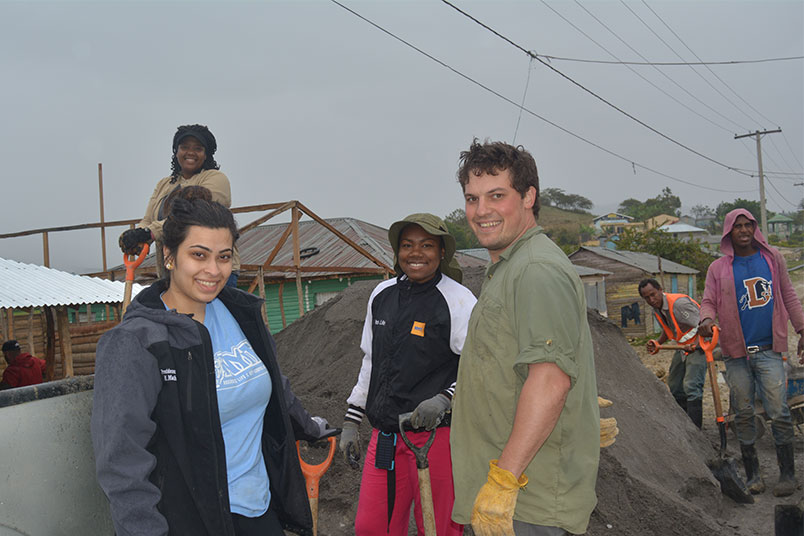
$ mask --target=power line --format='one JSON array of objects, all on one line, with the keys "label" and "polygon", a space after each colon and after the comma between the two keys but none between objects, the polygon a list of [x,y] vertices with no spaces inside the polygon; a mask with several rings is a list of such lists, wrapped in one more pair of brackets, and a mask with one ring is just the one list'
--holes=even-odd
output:
[{"label": "power line", "polygon": [[[616,59],[617,63],[625,66],[635,75],[664,95],[697,116],[715,126],[731,134],[731,130],[716,122],[704,116],[675,97],[631,67],[629,62],[624,62],[616,55],[577,26],[551,6],[542,0],[542,3],[556,15],[612,57]],[[534,52],[527,51],[528,54],[540,56]]]},{"label": "power line", "polygon": [[757,189],[741,190],[712,188],[667,174],[632,160],[583,137],[525,107],[456,69],[400,37],[345,5],[337,0],[329,0],[333,3],[384,33],[466,80],[514,106],[573,137],[635,167],[642,169],[671,180],[706,190],[730,193],[742,193],[755,192]]},{"label": "power line", "polygon": [[475,22],[511,44],[559,75],[612,108],[644,127],[674,144],[700,157],[717,165],[744,175],[750,176],[736,168],[723,163],[700,152],[676,140],[644,122],[595,93],[559,70],[553,67],[543,60],[537,57],[532,53],[496,31],[451,3],[447,0],[441,0],[441,1]]},{"label": "power line", "polygon": [[[735,95],[739,99],[751,109],[768,122],[773,125],[778,125],[778,123],[770,120],[767,117],[754,107],[739,94],[707,65],[705,65],[708,71]],[[645,0],[641,1],[662,23],[687,49],[694,57],[700,61],[701,59],[686,43],[664,20]]]},{"label": "power line", "polygon": [[[683,62],[684,58],[668,43],[629,6],[628,6],[624,0],[620,0],[624,7],[630,11],[653,35],[675,54]],[[692,71],[702,80],[708,85],[725,100],[741,113],[746,116],[749,120],[753,121],[753,119],[740,108],[715,86],[695,68],[689,65],[690,70]]]},{"label": "power line", "polygon": [[782,139],[783,138],[794,159],[798,165],[799,167],[804,168],[804,167],[801,162],[796,155],[796,154],[788,140],[786,136],[783,131],[782,135]]},{"label": "power line", "polygon": [[[660,74],[685,93],[699,103],[717,115],[741,129],[745,130],[745,127],[735,122],[704,102],[681,85],[671,77],[655,66],[653,68]],[[644,56],[621,37],[613,30],[594,14],[577,0],[574,2],[591,17],[608,31],[623,44],[643,60],[648,60]]]},{"label": "power line", "polygon": [[[795,208],[797,208],[796,204],[789,201],[785,195],[780,192],[771,180],[770,178],[766,178],[768,179],[768,184],[778,193],[782,200],[783,200],[788,204]],[[781,207],[781,205],[777,201],[777,205]]]},{"label": "power line", "polygon": [[786,168],[789,169],[793,169],[793,166],[791,166],[777,145],[772,137],[769,139],[772,145],[784,163]]},{"label": "power line", "polygon": [[747,64],[771,62],[798,60],[804,59],[804,56],[799,56],[772,58],[767,58],[752,60],[709,61],[688,62],[684,61],[676,62],[666,62],[644,61],[640,62],[619,60],[615,61],[574,58],[557,56],[542,54],[535,55],[549,61],[555,60],[562,61],[597,64],[622,65],[647,66],[695,66],[718,65],[730,65]]},{"label": "power line", "polygon": [[522,107],[524,107],[525,102],[530,80],[532,67],[533,58],[529,58],[528,71],[525,87],[523,94],[514,134],[512,141],[511,143],[515,145],[517,135],[519,128],[522,115]]}]

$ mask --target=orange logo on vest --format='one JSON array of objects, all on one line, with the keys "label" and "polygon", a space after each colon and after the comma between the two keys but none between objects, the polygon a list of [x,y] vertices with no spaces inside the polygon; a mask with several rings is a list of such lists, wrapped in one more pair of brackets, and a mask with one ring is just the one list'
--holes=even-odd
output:
[{"label": "orange logo on vest", "polygon": [[765,306],[771,301],[772,295],[772,282],[760,277],[753,277],[742,281],[747,293],[740,298],[740,310],[751,309]]}]

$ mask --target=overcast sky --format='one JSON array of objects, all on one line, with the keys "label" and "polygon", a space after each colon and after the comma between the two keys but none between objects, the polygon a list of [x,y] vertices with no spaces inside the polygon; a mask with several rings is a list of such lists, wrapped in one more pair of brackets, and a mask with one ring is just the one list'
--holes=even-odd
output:
[{"label": "overcast sky", "polygon": [[[298,199],[323,217],[349,216],[386,227],[411,212],[427,211],[443,216],[464,204],[455,176],[459,154],[475,137],[521,143],[535,155],[543,188],[557,187],[592,199],[595,214],[614,210],[622,199],[656,197],[665,186],[681,197],[685,213],[695,204],[715,205],[739,197],[759,200],[758,181],[722,166],[757,171],[755,140],[734,140],[734,134],[782,127],[783,133],[763,136],[764,168],[774,172],[766,189],[770,211],[794,210],[804,193],[804,123],[804,64],[801,60],[709,66],[632,66],[552,60],[548,64],[576,82],[577,86],[441,1],[360,2],[345,0],[341,3],[446,65],[441,65],[331,1],[259,2],[0,2],[0,155],[3,167],[0,233],[99,221],[97,163],[103,162],[106,220],[139,218],[157,181],[170,173],[171,140],[178,124],[206,123],[219,141],[216,159],[231,181],[234,206]],[[653,62],[700,61],[721,62],[804,56],[804,3],[800,1],[572,1],[470,2],[457,0],[453,3],[523,48],[541,55],[591,60]],[[98,230],[51,234],[51,267],[77,271],[100,270],[100,239]],[[26,262],[42,263],[41,237],[0,240],[0,256]],[[118,263],[117,235],[124,229],[110,229],[107,249],[111,265]],[[662,134],[649,130],[578,87],[583,86]],[[569,134],[533,115],[543,117],[575,135]],[[239,216],[242,225],[257,216]]]}]

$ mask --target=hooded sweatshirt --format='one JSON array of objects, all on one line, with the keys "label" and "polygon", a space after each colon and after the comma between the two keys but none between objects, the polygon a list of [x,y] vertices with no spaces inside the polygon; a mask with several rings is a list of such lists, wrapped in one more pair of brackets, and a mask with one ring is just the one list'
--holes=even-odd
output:
[{"label": "hooded sweatshirt", "polygon": [[43,375],[46,366],[44,360],[35,357],[27,353],[20,353],[9,365],[5,370],[2,377],[2,382],[7,384],[12,387],[19,387],[39,384],[43,382]]},{"label": "hooded sweatshirt", "polygon": [[787,341],[787,324],[790,319],[796,332],[800,334],[804,331],[804,312],[789,277],[785,261],[780,252],[769,245],[760,230],[756,220],[750,212],[742,208],[733,210],[726,215],[724,222],[720,248],[724,256],[716,260],[710,265],[707,273],[705,290],[700,313],[701,319],[717,319],[720,330],[720,345],[724,355],[732,358],[747,357],[747,350],[739,315],[733,272],[734,249],[730,235],[737,217],[743,215],[754,223],[753,246],[758,249],[762,257],[767,263],[771,273],[774,306],[772,315],[773,335],[773,351],[786,354],[788,350]]}]

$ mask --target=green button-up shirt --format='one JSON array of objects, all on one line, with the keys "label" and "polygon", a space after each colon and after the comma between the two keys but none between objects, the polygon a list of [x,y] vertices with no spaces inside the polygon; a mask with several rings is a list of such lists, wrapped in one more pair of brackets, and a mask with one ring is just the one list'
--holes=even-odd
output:
[{"label": "green button-up shirt", "polygon": [[500,260],[488,267],[479,299],[471,315],[468,332],[459,366],[451,429],[451,444],[455,493],[454,521],[468,524],[476,495],[486,481],[489,460],[498,459],[512,431],[516,407],[530,364],[553,362],[571,378],[571,387],[557,425],[524,472],[530,483],[519,492],[514,518],[527,523],[560,527],[572,533],[584,533],[596,502],[595,487],[599,457],[599,416],[592,341],[586,315],[586,301],[582,283],[566,255],[538,227],[534,227],[500,255]]}]

